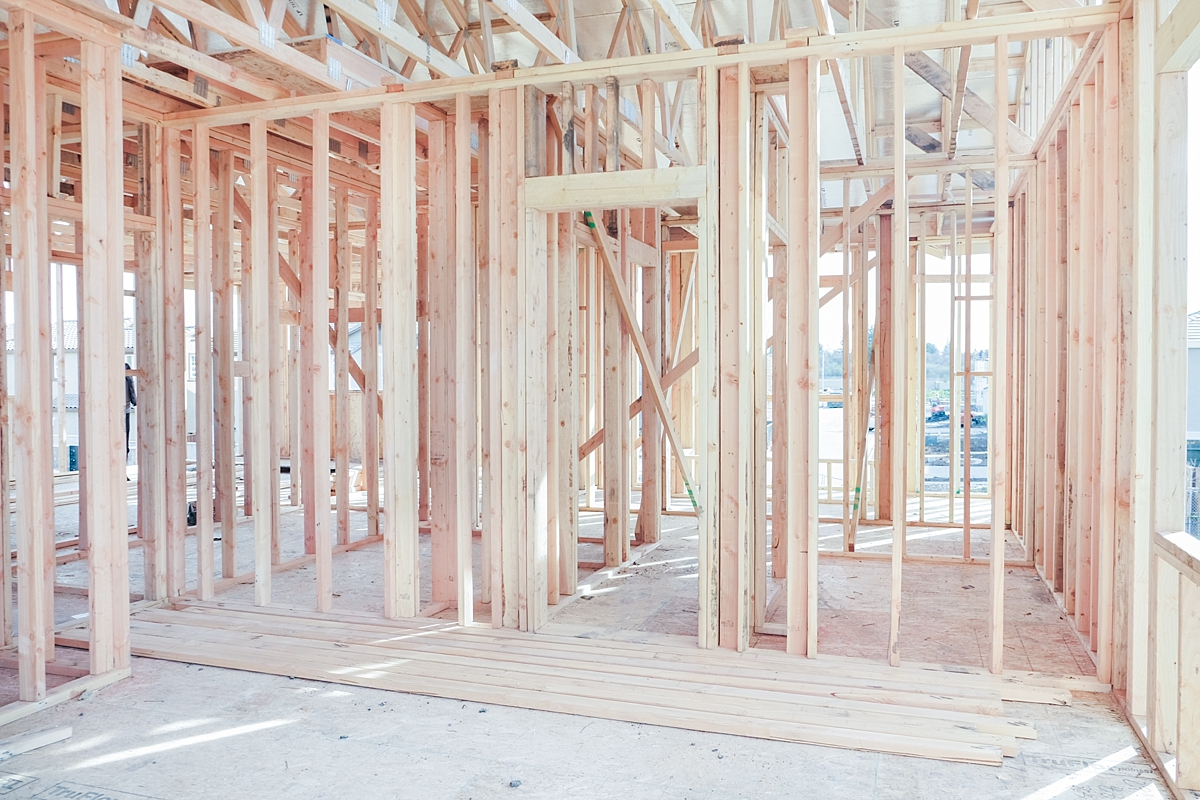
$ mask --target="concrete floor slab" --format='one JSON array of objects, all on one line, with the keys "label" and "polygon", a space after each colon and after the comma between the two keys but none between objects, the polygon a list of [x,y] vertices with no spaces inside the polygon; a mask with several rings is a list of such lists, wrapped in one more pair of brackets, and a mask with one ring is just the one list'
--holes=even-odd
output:
[{"label": "concrete floor slab", "polygon": [[[13,725],[10,735],[60,725],[73,726],[72,739],[0,763],[0,772],[24,777],[24,781],[0,775],[0,794],[6,798],[71,798],[81,785],[103,797],[169,800],[220,798],[548,798],[605,796],[627,798],[967,798],[1083,800],[1087,798],[1168,797],[1165,789],[1108,695],[1076,695],[1073,707],[1017,706],[1011,713],[1035,719],[1039,736],[999,769],[704,733],[410,695],[136,658],[133,678]],[[1072,786],[1071,778],[1116,755],[1120,762]]]}]

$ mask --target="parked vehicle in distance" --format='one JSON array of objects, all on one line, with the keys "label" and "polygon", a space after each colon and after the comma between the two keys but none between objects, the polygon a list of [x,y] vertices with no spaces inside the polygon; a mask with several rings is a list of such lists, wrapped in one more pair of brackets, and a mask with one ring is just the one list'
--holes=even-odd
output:
[{"label": "parked vehicle in distance", "polygon": [[833,409],[840,409],[844,407],[844,399],[840,391],[836,392],[829,388],[821,388],[819,394],[821,395],[819,407]]},{"label": "parked vehicle in distance", "polygon": [[[972,428],[987,427],[987,416],[982,410],[977,407],[972,407],[970,411],[970,424]],[[963,419],[959,427],[965,427],[967,420],[967,413],[964,409]]]},{"label": "parked vehicle in distance", "polygon": [[929,412],[926,418],[926,422],[939,422],[948,420],[948,415],[944,406],[936,403],[929,404]]}]

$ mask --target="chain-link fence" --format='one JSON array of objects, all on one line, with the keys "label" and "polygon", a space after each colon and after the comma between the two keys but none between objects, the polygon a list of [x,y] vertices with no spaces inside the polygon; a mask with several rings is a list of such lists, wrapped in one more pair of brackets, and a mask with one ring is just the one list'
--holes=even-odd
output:
[{"label": "chain-link fence", "polygon": [[1190,535],[1200,538],[1200,465],[1188,464],[1185,468],[1185,529]]}]

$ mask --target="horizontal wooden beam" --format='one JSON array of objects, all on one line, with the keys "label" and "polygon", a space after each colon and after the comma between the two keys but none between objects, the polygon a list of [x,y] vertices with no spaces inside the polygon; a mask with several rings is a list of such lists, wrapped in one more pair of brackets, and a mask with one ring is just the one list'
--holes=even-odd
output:
[{"label": "horizontal wooden beam", "polygon": [[[868,30],[808,37],[809,52],[796,50],[797,56],[817,55],[822,58],[883,55],[901,46],[906,52],[929,51],[969,45],[991,44],[1000,34],[1007,34],[1012,39],[1028,40],[1077,35],[1099,30],[1120,19],[1120,3],[1108,3],[1096,6],[1087,6],[950,21],[926,25],[898,28],[885,23],[873,24],[879,17],[868,10]],[[831,0],[830,5],[844,15],[842,9],[848,7],[848,0]]]},{"label": "horizontal wooden beam", "polygon": [[13,701],[0,708],[0,726],[4,726],[53,706],[73,700],[88,691],[95,691],[129,677],[131,673],[131,667],[123,668],[75,679],[49,690],[43,700],[33,701]]},{"label": "horizontal wooden beam", "polygon": [[603,172],[529,178],[525,182],[525,199],[527,207],[550,213],[583,209],[602,209],[643,208],[676,204],[685,201],[692,201],[704,195],[706,181],[704,167],[674,167],[670,168]]},{"label": "horizontal wooden beam", "polygon": [[[951,172],[963,173],[968,169],[977,171],[994,169],[995,159],[992,153],[965,155],[960,154],[949,160],[943,155],[920,156],[910,155],[906,158],[906,170],[910,177]],[[889,156],[885,165],[881,159],[868,159],[866,164],[860,166],[852,159],[822,161],[820,175],[822,181],[846,178],[889,178],[895,173]],[[1009,157],[1010,168],[1019,169],[1034,166],[1037,162],[1036,156]]]},{"label": "horizontal wooden beam", "polygon": [[553,93],[560,92],[564,81],[580,85],[595,83],[598,74],[610,75],[623,82],[639,82],[647,77],[657,81],[694,80],[697,70],[719,59],[722,66],[735,67],[743,63],[753,67],[779,65],[792,58],[884,55],[892,52],[897,45],[916,49],[990,43],[1001,33],[1028,38],[1043,38],[1100,30],[1119,19],[1120,9],[1114,3],[1053,12],[1020,14],[882,31],[854,31],[821,37],[773,41],[737,46],[719,54],[713,49],[633,56],[603,61],[572,62],[448,80],[429,81],[293,98],[226,108],[165,114],[165,122],[172,127],[189,127],[197,119],[214,126],[244,122],[258,115],[274,119],[309,115],[318,107],[333,113],[376,108],[391,94],[413,104],[447,102],[460,92],[478,95],[493,90],[531,86]]},{"label": "horizontal wooden beam", "polygon": [[[907,125],[905,129],[905,139],[927,154],[939,153],[943,152],[942,142],[932,136],[916,125]],[[994,174],[975,169],[972,173],[972,184],[986,191],[994,190]],[[942,162],[949,160],[942,157]],[[906,169],[908,173],[912,174],[911,170]],[[951,135],[955,135],[951,129]]]},{"label": "horizontal wooden beam", "polygon": [[[105,45],[114,46],[119,45],[119,30],[93,14],[89,8],[81,7],[84,0],[60,3],[55,0],[4,0],[3,7],[9,13],[16,10],[25,10],[32,14],[36,21],[55,31],[68,34],[76,38],[92,40]],[[121,18],[114,12],[110,11],[101,4],[100,9],[110,17]]]}]

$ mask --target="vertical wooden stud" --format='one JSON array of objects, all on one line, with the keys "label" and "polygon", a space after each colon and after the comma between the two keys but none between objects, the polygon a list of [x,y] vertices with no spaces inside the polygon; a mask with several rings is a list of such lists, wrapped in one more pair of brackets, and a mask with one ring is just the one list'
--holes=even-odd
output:
[{"label": "vertical wooden stud", "polygon": [[817,415],[819,354],[818,350],[819,168],[819,155],[817,146],[819,59],[793,59],[789,65],[789,125],[795,147],[788,160],[788,255],[785,287],[787,316],[786,351],[787,365],[787,449],[789,455],[785,465],[788,506],[787,530],[788,566],[787,603],[787,652],[814,657],[817,649],[818,513],[817,481],[819,429]]},{"label": "vertical wooden stud", "polygon": [[384,462],[384,614],[388,619],[416,616],[419,602],[417,479],[416,380],[416,275],[415,118],[413,105],[401,102],[384,103],[381,110],[381,196],[387,199],[381,220],[382,257],[380,278],[383,327],[384,387],[384,406],[393,409],[385,420],[383,436]]},{"label": "vertical wooden stud", "polygon": [[329,249],[323,239],[330,227],[329,210],[330,201],[328,111],[318,110],[313,113],[313,170],[311,192],[311,285],[303,290],[303,309],[312,321],[312,342],[311,359],[305,366],[305,394],[310,403],[307,409],[311,434],[311,451],[305,453],[305,458],[314,468],[311,490],[305,498],[311,497],[313,509],[312,525],[316,559],[316,603],[318,612],[332,609],[332,554],[333,538],[329,501],[330,428],[331,420],[327,372],[329,359],[328,338]]},{"label": "vertical wooden stud", "polygon": [[[893,301],[893,382],[892,405],[893,420],[907,420],[907,368],[908,352],[907,311],[909,252],[908,193],[904,140],[897,135],[893,137],[893,180],[896,186],[893,199],[893,254],[892,273]],[[880,488],[892,493],[891,601],[888,649],[888,663],[896,667],[900,660],[900,625],[903,554],[906,542],[907,456],[907,425],[896,427],[893,432],[892,465],[892,486]],[[893,87],[893,131],[905,130],[905,93],[903,80],[895,80]],[[893,75],[906,75],[903,47],[897,46],[893,55]]]},{"label": "vertical wooden stud", "polygon": [[362,466],[365,472],[367,489],[367,536],[379,536],[379,402],[378,345],[379,327],[378,318],[379,296],[378,266],[379,254],[379,218],[380,198],[368,197],[366,203],[366,220],[365,243],[362,262],[362,287],[364,295],[364,320],[361,330],[363,369],[366,383],[363,389],[363,435]]},{"label": "vertical wooden stud", "polygon": [[1009,284],[1011,272],[1008,146],[1007,141],[1008,114],[998,110],[1007,108],[1008,86],[1008,37],[1001,34],[996,41],[996,90],[998,99],[996,120],[995,225],[993,244],[993,292],[992,333],[989,362],[992,377],[989,381],[989,441],[997,444],[990,447],[989,460],[990,480],[992,487],[990,556],[989,561],[989,626],[990,630],[989,669],[997,675],[1003,671],[1004,637],[1005,513],[1011,487],[1009,453],[1005,445],[1011,409],[1005,402],[1009,375],[1007,361]]},{"label": "vertical wooden stud", "polygon": [[[578,333],[579,283],[578,244],[576,240],[575,213],[560,213],[558,217],[557,292],[557,317],[558,443],[560,449],[558,467],[560,473],[559,514],[560,550],[559,555],[560,593],[573,596],[577,587],[578,563],[578,496],[579,384]],[[561,174],[573,174],[576,147],[575,136],[575,98],[573,84],[565,82],[561,94],[564,126],[559,163]]]},{"label": "vertical wooden stud", "polygon": [[194,276],[195,282],[196,401],[197,486],[197,577],[198,595],[201,600],[211,599],[214,593],[213,482],[213,362],[212,354],[213,310],[212,298],[213,280],[211,214],[211,188],[209,127],[201,123],[194,126],[192,143]]},{"label": "vertical wooden stud", "polygon": [[81,366],[85,398],[83,411],[88,417],[89,448],[86,453],[93,480],[85,512],[92,537],[89,558],[89,649],[93,675],[127,667],[130,660],[128,606],[127,490],[123,467],[123,438],[124,382],[120,365],[124,352],[123,295],[124,240],[121,74],[119,49],[85,41],[81,43],[81,93],[83,97],[83,179],[90,188],[84,207],[84,281],[81,291],[90,346]]},{"label": "vertical wooden stud", "polygon": [[[179,535],[174,542],[166,539],[168,510],[164,502],[168,470],[176,478],[185,473],[183,463],[169,469],[165,462],[166,448],[164,376],[164,340],[167,333],[161,316],[165,305],[162,264],[155,233],[139,230],[133,235],[136,276],[137,362],[137,395],[138,533],[144,544],[144,596],[148,599],[163,599],[169,582],[178,593],[185,585],[182,526],[176,525],[171,531]],[[160,204],[159,193],[166,187],[161,178],[162,163],[157,140],[162,135],[148,124],[139,127],[139,192],[137,207],[139,213],[151,215]],[[182,223],[181,212],[179,219],[168,221],[158,214],[164,230],[169,231]],[[61,313],[59,313],[59,356],[63,357]],[[60,363],[60,389],[66,386]],[[61,311],[61,281],[58,292],[58,306]],[[167,570],[175,571],[168,581]],[[61,265],[57,265],[57,274],[61,277]]]},{"label": "vertical wooden stud", "polygon": [[340,546],[350,542],[350,442],[349,406],[350,400],[349,341],[350,296],[352,267],[349,233],[349,193],[340,186],[334,195],[334,298],[336,317],[336,343],[334,349],[334,380],[335,384],[334,413],[331,418],[334,434],[334,445],[336,513],[336,541]]},{"label": "vertical wooden stud", "polygon": [[[0,398],[5,398],[0,404],[0,486],[9,486],[13,476],[10,463],[12,428],[10,424],[13,401],[9,399],[10,374],[8,367],[9,358],[0,359]],[[4,546],[0,551],[0,644],[8,646],[13,644],[14,626],[12,547]],[[8,331],[7,311],[9,279],[14,275],[8,268],[0,268],[0,330]],[[10,543],[11,539],[11,513],[2,513],[0,517],[0,542]]]},{"label": "vertical wooden stud", "polygon": [[[272,406],[271,363],[275,356],[271,348],[270,328],[278,321],[270,319],[270,271],[277,270],[277,256],[272,245],[273,232],[270,227],[272,198],[267,151],[266,120],[256,116],[250,124],[251,241],[249,257],[243,252],[243,288],[248,291],[249,319],[243,323],[243,331],[248,333],[250,401],[250,418],[246,420],[251,442],[247,471],[252,470],[253,494],[255,605],[268,605],[271,601],[273,520],[271,496],[278,496],[278,485],[272,486],[272,462],[278,463],[278,453],[271,454]],[[319,576],[322,551],[318,550],[317,564]]]},{"label": "vertical wooden stud", "polygon": [[500,402],[502,394],[501,365],[501,326],[500,265],[497,253],[500,241],[498,226],[499,211],[493,194],[498,189],[499,171],[494,148],[500,145],[498,127],[491,121],[498,120],[501,112],[499,92],[492,90],[488,96],[488,116],[479,122],[478,153],[480,235],[477,244],[480,267],[480,354],[485,366],[481,373],[481,423],[482,439],[481,456],[483,480],[481,548],[482,573],[481,590],[484,602],[490,606],[490,625],[495,628],[503,627],[502,496],[501,476],[502,426]]},{"label": "vertical wooden stud", "polygon": [[165,576],[163,588],[167,596],[176,596],[184,591],[184,545],[186,530],[186,357],[184,298],[183,221],[180,169],[180,132],[163,129],[163,188],[159,235],[162,243],[162,273],[163,379],[165,463],[165,522],[162,551],[157,560]]},{"label": "vertical wooden stud", "polygon": [[216,373],[216,397],[213,407],[216,509],[221,531],[222,577],[231,579],[236,573],[237,508],[236,497],[236,470],[234,457],[233,404],[234,383],[233,332],[233,221],[234,193],[233,152],[221,149],[218,159],[213,245],[213,315],[213,360]]},{"label": "vertical wooden stud", "polygon": [[[663,469],[662,422],[651,402],[642,402],[642,475],[638,522],[639,538],[648,543],[659,542],[661,534],[663,491],[661,478]],[[651,265],[642,265],[642,325],[656,374],[655,379],[661,379],[662,369],[663,334],[661,264],[657,262]],[[642,169],[653,169],[657,167],[657,151],[655,143],[655,82],[647,79],[642,82],[641,92],[642,150]],[[656,207],[643,212],[651,217],[643,232],[643,241],[658,249],[660,213]],[[647,374],[642,381],[643,386],[649,386],[650,378]]]},{"label": "vertical wooden stud", "polygon": [[1119,401],[1118,357],[1120,329],[1119,199],[1121,195],[1121,169],[1119,153],[1119,43],[1116,23],[1107,28],[1104,35],[1103,90],[1098,109],[1102,134],[1098,153],[1101,166],[1098,216],[1101,221],[1101,268],[1098,272],[1100,343],[1100,356],[1103,369],[1100,383],[1101,399],[1101,454],[1098,500],[1101,504],[1099,516],[1099,541],[1097,545],[1097,645],[1098,677],[1106,682],[1113,681],[1114,606],[1117,496]]},{"label": "vertical wooden stud", "polygon": [[269,353],[269,405],[270,421],[268,450],[269,462],[270,556],[271,564],[276,565],[282,562],[280,518],[281,447],[284,435],[285,416],[284,405],[287,391],[285,369],[287,328],[280,323],[283,288],[279,270],[278,170],[270,165],[267,170],[267,183],[268,213],[265,220],[267,243],[266,258],[262,268],[266,270],[268,283],[267,318]]},{"label": "vertical wooden stud", "polygon": [[752,558],[749,539],[752,517],[749,500],[749,481],[752,423],[752,367],[750,361],[750,222],[750,94],[748,66],[720,70],[720,220],[719,315],[721,476],[720,481],[720,645],[742,651],[748,647]]},{"label": "vertical wooden stud", "polygon": [[[629,432],[626,375],[628,368],[623,356],[623,343],[625,335],[614,287],[606,280],[603,291],[603,418],[605,434],[603,449],[604,477],[604,561],[606,566],[617,566],[622,562],[629,535],[629,486],[628,461],[625,457]],[[619,86],[616,80],[610,78],[607,83],[605,130],[608,147],[605,171],[618,171],[620,146]],[[622,259],[619,269],[623,271],[625,263]],[[623,229],[618,238],[624,235]]]},{"label": "vertical wooden stud", "polygon": [[452,603],[457,598],[457,530],[456,439],[454,398],[456,338],[456,319],[460,311],[455,282],[456,263],[454,173],[454,122],[440,119],[429,122],[428,282],[429,350],[428,407],[430,482],[432,497],[430,502],[431,598],[434,603]]},{"label": "vertical wooden stud", "polygon": [[[49,299],[40,292],[40,275],[46,261],[45,202],[38,150],[45,142],[37,125],[38,83],[35,76],[34,21],[30,11],[13,9],[9,18],[11,111],[10,118],[12,163],[11,182],[11,219],[15,354],[15,394],[9,428],[14,438],[13,461],[16,488],[19,700],[38,701],[46,695],[46,662],[54,640],[47,641],[47,619],[52,620],[52,610],[47,603],[46,578],[43,566],[48,556],[53,558],[53,516],[46,511],[52,509],[52,467],[49,457],[49,379],[42,369],[42,352],[49,348]],[[93,202],[86,207],[94,213]]]},{"label": "vertical wooden stud", "polygon": [[708,64],[699,71],[699,96],[702,104],[701,149],[707,180],[705,197],[701,200],[696,285],[697,307],[696,317],[697,343],[700,354],[696,377],[697,406],[695,447],[698,465],[695,490],[698,509],[698,643],[701,648],[710,649],[719,647],[720,580],[719,499],[720,442],[716,432],[719,423],[718,394],[719,377],[718,352],[718,240],[716,234],[720,211],[719,183],[720,173],[719,110],[719,75],[715,64]]},{"label": "vertical wooden stud", "polygon": [[453,192],[455,198],[454,217],[455,260],[454,289],[457,306],[454,323],[454,467],[454,500],[457,506],[455,538],[458,620],[460,625],[470,625],[474,619],[473,544],[472,534],[477,515],[476,414],[477,387],[475,378],[476,280],[473,246],[473,216],[471,202],[471,120],[470,97],[463,92],[455,97],[454,154],[455,158]]}]

